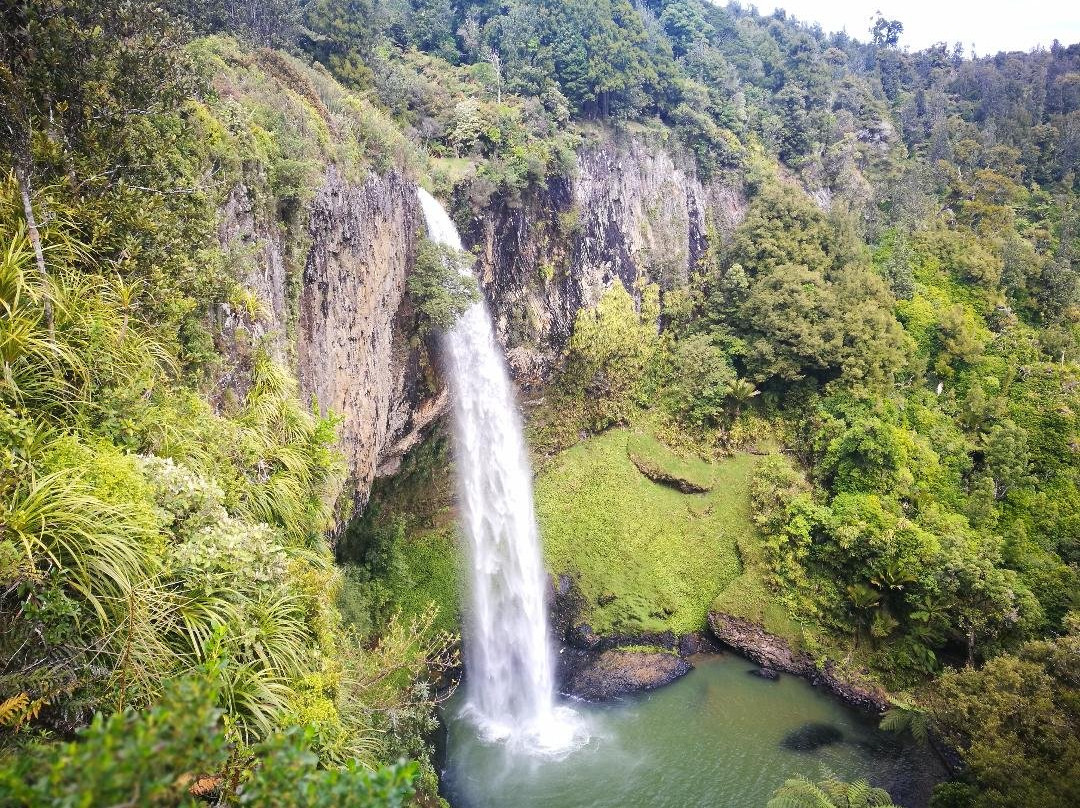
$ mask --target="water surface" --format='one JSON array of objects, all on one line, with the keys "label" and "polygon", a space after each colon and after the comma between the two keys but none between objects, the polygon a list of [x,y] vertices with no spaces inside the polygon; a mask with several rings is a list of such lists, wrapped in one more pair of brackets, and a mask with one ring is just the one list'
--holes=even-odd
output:
[{"label": "water surface", "polygon": [[[473,726],[460,716],[460,702],[447,705],[447,754],[443,788],[453,808],[688,808],[693,805],[720,808],[762,808],[784,779],[800,774],[817,779],[825,766],[846,780],[864,778],[889,789],[896,803],[911,808],[926,806],[932,785],[940,776],[940,766],[930,753],[915,744],[878,731],[873,721],[798,678],[782,675],[779,681],[767,681],[748,674],[754,664],[732,654],[696,658],[694,671],[670,686],[611,705],[576,705],[592,736],[586,746],[562,758],[543,758],[511,751],[506,746],[480,741]],[[808,724],[826,724],[840,731],[841,740],[812,751],[796,751],[783,746],[784,738]]]}]

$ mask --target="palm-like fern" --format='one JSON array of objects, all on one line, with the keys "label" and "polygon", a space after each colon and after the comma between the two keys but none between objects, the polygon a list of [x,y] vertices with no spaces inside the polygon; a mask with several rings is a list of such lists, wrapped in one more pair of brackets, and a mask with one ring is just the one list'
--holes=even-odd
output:
[{"label": "palm-like fern", "polygon": [[56,291],[32,270],[33,252],[24,228],[19,226],[0,252],[0,402],[15,406],[32,406],[44,408],[65,407],[85,378],[85,370],[75,352],[62,342],[55,339],[44,322],[44,301],[51,301],[55,309],[59,308]]},{"label": "palm-like fern", "polygon": [[803,776],[787,780],[774,794],[773,798],[768,802],[768,808],[889,808],[894,805],[887,791],[871,786],[865,779],[850,783],[842,781],[826,771],[822,780],[815,782]]},{"label": "palm-like fern", "polygon": [[929,739],[930,729],[930,718],[926,711],[911,703],[893,697],[890,701],[890,706],[881,719],[880,729],[899,734],[908,733],[921,742],[925,742]]}]

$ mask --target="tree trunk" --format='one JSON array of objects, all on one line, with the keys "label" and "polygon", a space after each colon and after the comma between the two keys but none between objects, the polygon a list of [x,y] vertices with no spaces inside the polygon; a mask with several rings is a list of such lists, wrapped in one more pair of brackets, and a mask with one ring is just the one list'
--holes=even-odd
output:
[{"label": "tree trunk", "polygon": [[[29,171],[23,160],[17,159],[15,169],[16,176],[19,186],[28,232],[34,252],[38,270],[43,282],[48,282],[48,274],[44,258],[39,232],[33,210]],[[54,337],[54,318],[52,302],[46,289],[43,304],[45,320],[50,337]]]}]

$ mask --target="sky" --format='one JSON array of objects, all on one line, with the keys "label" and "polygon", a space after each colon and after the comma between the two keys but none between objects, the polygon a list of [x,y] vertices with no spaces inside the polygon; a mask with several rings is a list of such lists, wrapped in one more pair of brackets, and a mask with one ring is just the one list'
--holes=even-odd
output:
[{"label": "sky", "polygon": [[1055,38],[1065,45],[1080,42],[1080,0],[1025,0],[1018,2],[995,0],[760,0],[744,0],[742,5],[755,5],[763,13],[769,13],[775,7],[782,8],[801,21],[819,23],[826,32],[846,30],[848,34],[862,41],[869,40],[870,21],[878,9],[888,19],[896,19],[903,23],[904,31],[899,45],[916,51],[937,42],[963,43],[965,54],[989,55],[1001,50],[1030,50],[1037,46],[1049,47]]}]

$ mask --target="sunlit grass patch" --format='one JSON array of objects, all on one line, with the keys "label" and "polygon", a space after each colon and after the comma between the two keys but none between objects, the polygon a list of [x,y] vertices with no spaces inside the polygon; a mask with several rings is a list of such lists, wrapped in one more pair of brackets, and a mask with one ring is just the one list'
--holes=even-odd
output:
[{"label": "sunlit grass patch", "polygon": [[[747,454],[713,463],[678,456],[649,436],[617,428],[575,446],[555,457],[536,481],[536,506],[548,567],[553,573],[573,573],[587,602],[585,617],[598,632],[632,632],[670,629],[678,633],[702,629],[712,601],[741,571],[735,545],[753,530],[749,515],[748,485],[756,458]],[[685,494],[647,479],[630,460],[629,446],[670,473],[690,475],[712,487],[707,494]]]}]

